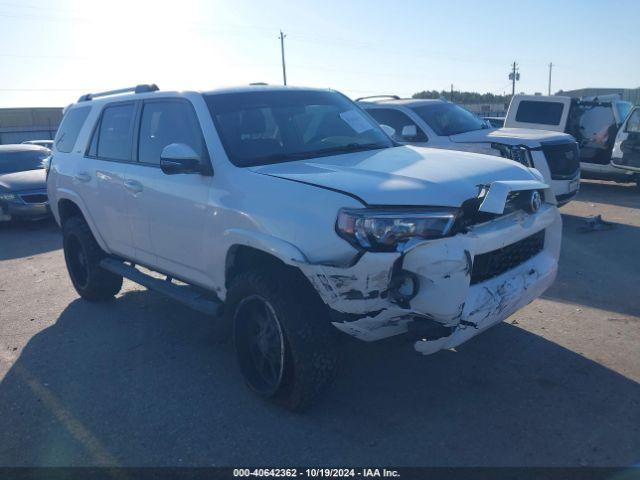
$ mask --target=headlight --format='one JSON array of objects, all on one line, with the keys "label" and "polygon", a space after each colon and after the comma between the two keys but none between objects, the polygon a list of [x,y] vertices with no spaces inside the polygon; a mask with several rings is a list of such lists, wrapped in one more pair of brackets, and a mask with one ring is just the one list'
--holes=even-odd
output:
[{"label": "headlight", "polygon": [[17,199],[17,197],[15,194],[11,193],[0,193],[0,201],[13,201]]},{"label": "headlight", "polygon": [[492,142],[491,148],[499,151],[501,156],[515,161],[527,167],[533,167],[533,164],[529,150],[525,147],[521,146],[515,146],[493,143]]},{"label": "headlight", "polygon": [[336,225],[337,232],[342,238],[359,247],[374,251],[394,251],[398,246],[413,238],[430,239],[443,237],[449,234],[459,211],[456,209],[440,208],[390,209],[342,209],[339,213]]}]

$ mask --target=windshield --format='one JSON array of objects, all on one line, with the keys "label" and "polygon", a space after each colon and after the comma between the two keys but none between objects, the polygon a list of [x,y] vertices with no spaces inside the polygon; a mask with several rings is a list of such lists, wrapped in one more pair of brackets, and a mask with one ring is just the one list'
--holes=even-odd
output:
[{"label": "windshield", "polygon": [[38,150],[36,151],[20,151],[0,152],[0,174],[6,174],[24,171],[41,169],[45,168],[45,164],[44,160],[48,157],[48,152],[45,150]]},{"label": "windshield", "polygon": [[241,167],[274,163],[358,151],[392,147],[393,143],[374,121],[347,98],[337,92],[319,91],[265,91],[230,93],[205,95],[205,99],[227,154],[234,164]]},{"label": "windshield", "polygon": [[484,121],[469,111],[453,103],[435,102],[431,104],[412,107],[409,107],[415,112],[426,122],[437,135],[442,136],[448,136],[487,128]]}]

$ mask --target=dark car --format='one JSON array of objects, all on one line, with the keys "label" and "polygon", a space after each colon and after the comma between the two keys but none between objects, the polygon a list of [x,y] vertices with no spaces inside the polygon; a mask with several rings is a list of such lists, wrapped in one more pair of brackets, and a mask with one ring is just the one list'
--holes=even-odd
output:
[{"label": "dark car", "polygon": [[46,148],[34,145],[19,144],[17,145],[0,145],[0,222],[15,219],[41,219],[50,215],[46,186],[46,163],[51,152]]}]

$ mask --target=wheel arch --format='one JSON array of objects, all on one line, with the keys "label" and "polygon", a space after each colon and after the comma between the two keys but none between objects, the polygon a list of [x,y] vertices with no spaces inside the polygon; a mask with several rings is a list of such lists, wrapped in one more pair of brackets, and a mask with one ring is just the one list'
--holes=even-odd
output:
[{"label": "wheel arch", "polygon": [[237,230],[228,232],[227,237],[233,236],[235,241],[231,243],[227,249],[224,267],[224,280],[225,290],[227,290],[236,276],[241,273],[256,269],[266,270],[275,275],[284,275],[288,281],[296,282],[307,287],[320,299],[319,295],[299,265],[308,261],[302,252],[295,246],[283,240],[267,235],[256,232],[242,232]]},{"label": "wheel arch", "polygon": [[73,192],[65,191],[59,191],[55,210],[57,219],[60,226],[62,227],[65,220],[78,215],[82,217],[89,227],[96,241],[102,250],[108,253],[110,252],[104,240],[101,236],[92,218],[88,213],[86,207],[79,196]]}]

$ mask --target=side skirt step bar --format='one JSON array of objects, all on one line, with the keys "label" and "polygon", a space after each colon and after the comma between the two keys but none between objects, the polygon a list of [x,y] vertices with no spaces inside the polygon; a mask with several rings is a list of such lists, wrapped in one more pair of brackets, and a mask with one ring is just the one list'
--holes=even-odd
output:
[{"label": "side skirt step bar", "polygon": [[221,311],[222,304],[219,299],[209,298],[189,286],[178,285],[171,282],[170,276],[167,280],[159,279],[146,274],[136,268],[121,261],[113,258],[104,258],[100,263],[101,267],[115,274],[120,275],[151,290],[153,290],[189,307],[195,310],[208,315],[217,316]]}]

